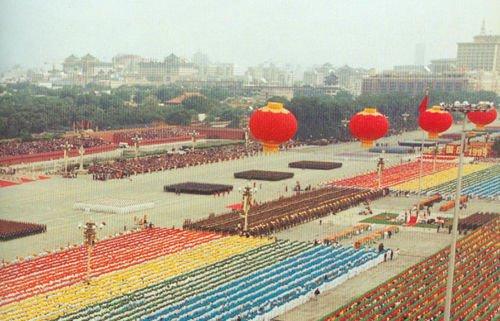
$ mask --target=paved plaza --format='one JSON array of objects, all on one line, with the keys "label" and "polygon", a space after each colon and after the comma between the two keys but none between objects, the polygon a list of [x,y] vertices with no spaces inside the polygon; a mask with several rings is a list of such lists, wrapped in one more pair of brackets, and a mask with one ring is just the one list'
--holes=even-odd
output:
[{"label": "paved plaza", "polygon": [[[83,239],[77,225],[89,219],[107,223],[99,233],[100,238],[114,234],[133,227],[134,218],[147,214],[149,218],[156,226],[181,227],[185,219],[197,219],[205,217],[212,213],[227,211],[226,206],[241,201],[241,196],[237,190],[248,182],[233,177],[234,172],[256,169],[294,172],[294,177],[288,180],[273,182],[257,182],[258,193],[255,200],[266,201],[285,195],[285,185],[288,185],[289,196],[296,181],[300,182],[302,186],[315,185],[332,179],[346,177],[358,173],[375,170],[377,164],[364,161],[344,161],[342,168],[325,171],[294,169],[288,168],[288,162],[306,160],[330,161],[336,154],[348,151],[363,151],[358,142],[325,146],[308,146],[269,155],[261,155],[238,160],[133,176],[129,179],[101,181],[93,181],[90,175],[80,175],[75,179],[66,179],[53,175],[51,179],[21,184],[0,190],[0,212],[3,219],[31,222],[48,225],[46,233],[0,243],[0,258],[7,260],[27,256],[47,250],[60,248],[72,244],[80,244]],[[88,213],[73,209],[76,202],[88,202],[104,198],[129,200],[137,202],[153,202],[155,208],[127,214]],[[167,193],[163,191],[163,185],[179,183],[186,181],[228,184],[234,185],[234,190],[228,196],[220,197]],[[388,164],[400,163],[400,155],[386,155]],[[383,141],[395,143],[402,136],[385,138]],[[410,137],[414,137],[418,133],[406,133]]]},{"label": "paved plaza", "polygon": [[[304,187],[310,184],[314,186],[326,181],[351,176],[358,173],[375,170],[377,161],[357,160],[344,160],[341,168],[325,171],[288,168],[288,162],[304,160],[331,161],[340,153],[362,151],[359,142],[335,145],[302,147],[270,155],[261,155],[238,160],[140,175],[121,180],[95,181],[89,175],[81,175],[74,179],[64,179],[55,175],[50,179],[22,184],[0,190],[0,217],[4,219],[32,222],[47,225],[47,232],[0,243],[0,259],[9,260],[82,242],[82,234],[77,225],[91,219],[98,223],[105,222],[105,226],[97,234],[102,238],[134,227],[134,218],[147,214],[149,220],[158,226],[171,227],[181,227],[185,219],[201,219],[212,213],[227,211],[226,206],[241,201],[238,189],[248,183],[244,180],[234,178],[234,172],[255,169],[294,172],[294,178],[275,182],[256,182],[257,190],[256,199],[260,202],[291,194],[296,181]],[[297,321],[316,320],[407,268],[448,245],[451,239],[446,230],[437,234],[435,229],[401,227],[400,232],[389,240],[383,240],[385,247],[400,250],[399,256],[393,260],[382,264],[349,280],[340,286],[276,318],[276,320]],[[367,217],[358,214],[363,207],[359,206],[324,218],[310,222],[276,234],[278,238],[306,241],[320,240],[327,236],[352,226]],[[167,193],[163,191],[163,185],[179,183],[186,181],[226,184],[234,185],[234,190],[229,195],[221,197]],[[73,209],[76,202],[98,203],[103,200],[126,200],[132,204],[154,203],[154,208],[128,213],[92,213]],[[376,214],[383,212],[400,213],[417,202],[417,197],[395,197],[391,196],[373,202],[371,206]],[[474,200],[461,215],[468,215],[477,211],[492,211],[499,205],[496,201]],[[386,165],[401,163],[401,155],[386,154]],[[380,141],[395,144],[403,136],[385,138]],[[418,132],[405,133],[404,139],[420,137]],[[346,245],[352,245],[356,238],[341,241]],[[385,225],[374,225],[376,231]],[[452,216],[452,210],[443,216]]]}]

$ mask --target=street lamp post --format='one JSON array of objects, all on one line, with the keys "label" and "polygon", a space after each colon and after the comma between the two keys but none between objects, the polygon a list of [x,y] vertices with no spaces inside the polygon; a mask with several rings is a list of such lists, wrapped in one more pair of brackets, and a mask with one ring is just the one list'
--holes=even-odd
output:
[{"label": "street lamp post", "polygon": [[142,140],[142,139],[137,133],[132,139],[133,143],[134,141],[135,155],[135,159],[137,159],[139,154],[139,145]]},{"label": "street lamp post", "polygon": [[199,134],[197,133],[199,132],[193,131],[189,134],[191,135],[192,145],[192,151],[196,150],[195,149],[196,143],[196,138]]},{"label": "street lamp post", "polygon": [[438,149],[438,145],[436,141],[434,147],[433,168],[433,173],[436,172],[436,165]]},{"label": "street lamp post", "polygon": [[400,115],[403,117],[404,125],[403,129],[403,133],[406,132],[406,124],[408,119],[410,115],[410,114],[406,112]]},{"label": "street lamp post", "polygon": [[416,212],[417,219],[417,221],[420,215],[420,205],[422,197],[422,186],[423,168],[424,148],[425,137],[425,133],[424,133],[422,138],[421,139],[421,149],[419,167],[418,189],[418,200]]},{"label": "street lamp post", "polygon": [[244,133],[244,137],[245,149],[248,153],[249,141],[249,135],[248,118],[244,113],[240,119],[240,127],[243,129]]},{"label": "street lamp post", "polygon": [[148,227],[149,222],[147,214],[144,214],[142,218],[138,218],[134,216],[134,223],[137,227],[139,229],[144,229]]},{"label": "street lamp post", "polygon": [[87,271],[85,280],[87,284],[90,282],[91,274],[91,260],[92,252],[96,242],[97,238],[97,229],[102,229],[103,224],[98,225],[92,221],[88,221],[85,225],[79,224],[78,228],[83,230],[84,245],[85,245],[87,252]]},{"label": "street lamp post", "polygon": [[84,162],[84,158],[83,157],[85,153],[85,149],[82,144],[81,146],[80,144],[79,153],[80,157],[79,172],[84,172],[84,168],[83,166]]},{"label": "street lamp post", "polygon": [[[382,174],[384,167],[385,163],[384,162],[384,158],[382,157],[380,157],[377,164],[378,180],[378,188],[380,189],[382,186]],[[383,149],[382,154],[383,155],[385,151]]]},{"label": "street lamp post", "polygon": [[245,127],[244,130],[245,147],[245,149],[248,153],[249,143],[249,132],[248,127]]},{"label": "street lamp post", "polygon": [[348,119],[344,119],[342,120],[341,121],[341,122],[343,126],[343,127],[347,129],[347,127],[350,121]]},{"label": "street lamp post", "polygon": [[460,150],[456,192],[455,197],[455,204],[453,216],[452,233],[452,237],[448,267],[446,289],[444,319],[446,321],[450,321],[451,317],[451,307],[453,291],[453,281],[455,264],[456,250],[456,246],[458,234],[458,227],[460,200],[462,184],[463,167],[463,163],[465,144],[465,139],[466,133],[465,129],[467,116],[467,113],[473,111],[486,111],[495,105],[491,102],[480,102],[477,104],[469,104],[466,100],[462,103],[458,102],[449,105],[442,103],[440,105],[442,109],[451,112],[460,112],[464,115],[463,119],[460,144]]},{"label": "street lamp post", "polygon": [[244,222],[243,231],[246,234],[248,231],[248,220],[249,212],[251,208],[253,201],[253,197],[257,190],[248,185],[243,188],[244,189],[239,189],[243,197],[242,202],[242,206],[243,214],[239,214],[244,218]]},{"label": "street lamp post", "polygon": [[74,146],[67,141],[66,140],[65,144],[61,145],[64,151],[64,171],[66,175],[68,171],[68,154],[69,152],[73,147]]}]

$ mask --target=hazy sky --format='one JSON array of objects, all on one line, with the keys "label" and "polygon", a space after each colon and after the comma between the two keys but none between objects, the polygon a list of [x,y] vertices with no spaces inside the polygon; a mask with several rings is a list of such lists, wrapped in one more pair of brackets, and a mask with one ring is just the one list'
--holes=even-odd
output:
[{"label": "hazy sky", "polygon": [[105,1],[78,0],[72,1],[46,0],[31,1],[19,0],[0,0],[0,70],[18,64],[27,67],[56,63],[73,53],[79,56],[90,53],[108,62],[116,53],[132,53],[154,58],[162,58],[172,52],[189,58],[198,50],[205,51],[213,61],[233,62],[242,67],[269,61],[307,66],[328,61],[335,65],[348,64],[354,66],[386,68],[399,64],[414,64],[415,44],[426,43],[426,59],[456,57],[456,42],[471,40],[473,35],[478,34],[482,19],[486,19],[487,31],[500,34],[500,0],[494,0],[325,0],[281,1],[277,0],[225,1],[221,0]]}]

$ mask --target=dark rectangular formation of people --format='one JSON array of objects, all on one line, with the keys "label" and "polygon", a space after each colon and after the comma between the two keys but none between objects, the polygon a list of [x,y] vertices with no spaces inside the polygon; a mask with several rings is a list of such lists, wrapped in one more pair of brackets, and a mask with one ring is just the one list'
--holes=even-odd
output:
[{"label": "dark rectangular formation of people", "polygon": [[233,185],[217,184],[202,183],[194,182],[185,182],[183,183],[168,185],[164,185],[164,191],[167,192],[182,193],[193,194],[210,195],[223,193],[227,193],[233,190]]},{"label": "dark rectangular formation of people", "polygon": [[46,231],[46,225],[24,222],[19,222],[7,220],[0,219],[0,241],[5,241],[26,236],[42,233]]},{"label": "dark rectangular formation of people", "polygon": [[277,181],[286,179],[293,178],[294,174],[295,173],[289,172],[268,171],[260,170],[250,170],[246,171],[238,172],[234,173],[234,177],[237,178],[251,180]]},{"label": "dark rectangular formation of people", "polygon": [[343,165],[339,162],[316,161],[298,161],[296,162],[291,162],[288,164],[290,168],[310,169],[323,170],[329,170],[339,168]]}]

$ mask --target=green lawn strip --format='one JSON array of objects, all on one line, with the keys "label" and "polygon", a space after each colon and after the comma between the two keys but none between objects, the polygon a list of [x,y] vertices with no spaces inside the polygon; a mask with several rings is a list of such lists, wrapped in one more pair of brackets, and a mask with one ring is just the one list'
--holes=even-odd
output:
[{"label": "green lawn strip", "polygon": [[[390,221],[398,216],[398,214],[392,213],[383,213],[367,218],[359,222],[362,223],[378,224],[393,225],[403,225],[403,223],[401,222]],[[414,227],[427,228],[432,228],[437,229],[438,225],[434,224],[421,223],[417,223]],[[451,220],[447,219],[445,221],[445,226]]]}]

